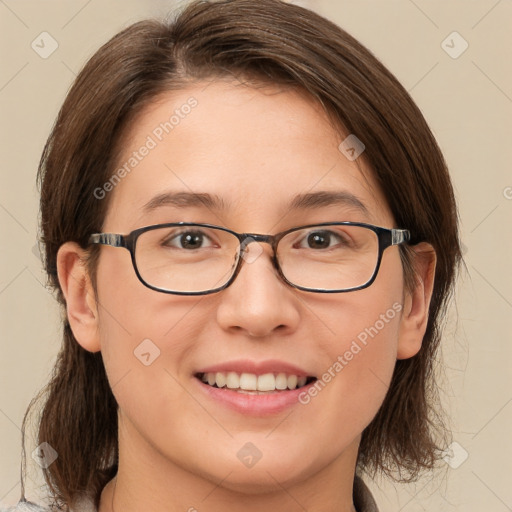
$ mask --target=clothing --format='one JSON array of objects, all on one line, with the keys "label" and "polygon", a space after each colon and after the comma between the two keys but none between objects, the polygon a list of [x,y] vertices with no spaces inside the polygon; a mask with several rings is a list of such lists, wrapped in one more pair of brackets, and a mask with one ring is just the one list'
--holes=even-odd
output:
[{"label": "clothing", "polygon": [[[375,501],[370,491],[362,479],[356,476],[355,478],[353,495],[354,505],[357,512],[379,512]],[[0,512],[47,512],[49,510],[31,502],[19,502],[17,505],[7,508],[0,504]],[[91,501],[84,501],[70,512],[98,512]]]},{"label": "clothing", "polygon": [[356,476],[354,482],[353,499],[355,508],[357,512],[379,512],[377,505],[370,491],[364,482],[360,477]]}]

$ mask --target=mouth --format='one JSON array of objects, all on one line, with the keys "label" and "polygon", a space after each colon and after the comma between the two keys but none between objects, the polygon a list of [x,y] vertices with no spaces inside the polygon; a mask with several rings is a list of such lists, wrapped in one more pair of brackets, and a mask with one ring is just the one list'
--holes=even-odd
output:
[{"label": "mouth", "polygon": [[226,372],[204,372],[195,374],[195,377],[203,383],[213,388],[230,390],[241,394],[260,395],[279,393],[296,390],[306,386],[317,380],[315,376],[307,376],[284,373],[285,372],[260,374],[248,373]]}]

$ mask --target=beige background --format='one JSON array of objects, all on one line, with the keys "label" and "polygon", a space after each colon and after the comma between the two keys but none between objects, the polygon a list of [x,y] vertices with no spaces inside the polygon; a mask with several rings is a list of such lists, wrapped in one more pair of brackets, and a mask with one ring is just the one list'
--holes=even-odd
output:
[{"label": "beige background", "polygon": [[[446,366],[442,394],[452,418],[455,446],[447,453],[445,469],[433,478],[431,474],[415,485],[395,485],[382,481],[371,483],[382,511],[430,511],[499,512],[512,510],[512,386],[511,382],[512,332],[509,320],[512,316],[512,170],[512,52],[512,3],[508,0],[420,0],[364,1],[306,0],[299,2],[332,19],[362,41],[395,73],[421,108],[442,147],[450,167],[458,199],[467,268],[458,289],[456,304],[448,318],[443,350]],[[46,382],[60,344],[58,311],[50,294],[45,289],[36,249],[38,195],[34,180],[38,159],[61,102],[76,73],[95,49],[122,27],[145,16],[164,14],[179,2],[167,1],[76,0],[28,1],[0,0],[0,139],[2,143],[0,181],[0,315],[1,356],[0,363],[0,503],[15,503],[19,499],[20,429],[22,416],[31,398]],[[42,480],[30,455],[35,446],[31,438],[26,442],[29,462],[28,498],[39,499]],[[30,46],[44,30],[58,42],[58,49],[44,60]],[[458,56],[467,41],[468,49]]]}]

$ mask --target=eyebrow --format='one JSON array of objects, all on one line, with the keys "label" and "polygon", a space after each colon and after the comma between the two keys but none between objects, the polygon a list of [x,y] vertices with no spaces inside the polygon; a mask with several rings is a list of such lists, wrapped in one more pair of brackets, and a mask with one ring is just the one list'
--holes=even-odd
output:
[{"label": "eyebrow", "polygon": [[[324,207],[341,205],[352,208],[366,215],[369,215],[368,209],[361,200],[351,193],[346,191],[319,191],[317,192],[295,195],[284,211],[293,210],[318,209]],[[149,213],[156,209],[164,206],[189,207],[204,207],[216,211],[226,211],[230,205],[216,194],[184,192],[165,192],[154,197],[143,206],[144,213]]]},{"label": "eyebrow", "polygon": [[302,209],[312,209],[338,205],[347,206],[359,211],[367,216],[369,213],[367,208],[362,201],[353,194],[346,191],[320,191],[318,192],[301,194],[294,197],[289,205],[289,209],[293,210]]},{"label": "eyebrow", "polygon": [[224,200],[218,196],[206,193],[176,192],[165,192],[154,197],[143,206],[144,213],[149,213],[156,209],[164,206],[191,207],[203,206],[209,209],[216,210],[226,210],[228,206]]}]

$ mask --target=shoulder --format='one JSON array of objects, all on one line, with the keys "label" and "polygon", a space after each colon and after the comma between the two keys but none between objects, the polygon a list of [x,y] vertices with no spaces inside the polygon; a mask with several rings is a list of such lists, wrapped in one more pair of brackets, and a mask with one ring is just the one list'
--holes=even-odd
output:
[{"label": "shoulder", "polygon": [[[49,508],[41,506],[29,501],[20,501],[15,505],[10,506],[0,503],[0,512],[52,512]],[[98,512],[92,501],[88,500],[83,500],[78,503],[74,508],[70,509],[70,512]]]},{"label": "shoulder", "polygon": [[48,512],[48,509],[40,506],[34,503],[25,501],[21,501],[17,504],[12,506],[8,506],[0,503],[0,512]]}]

